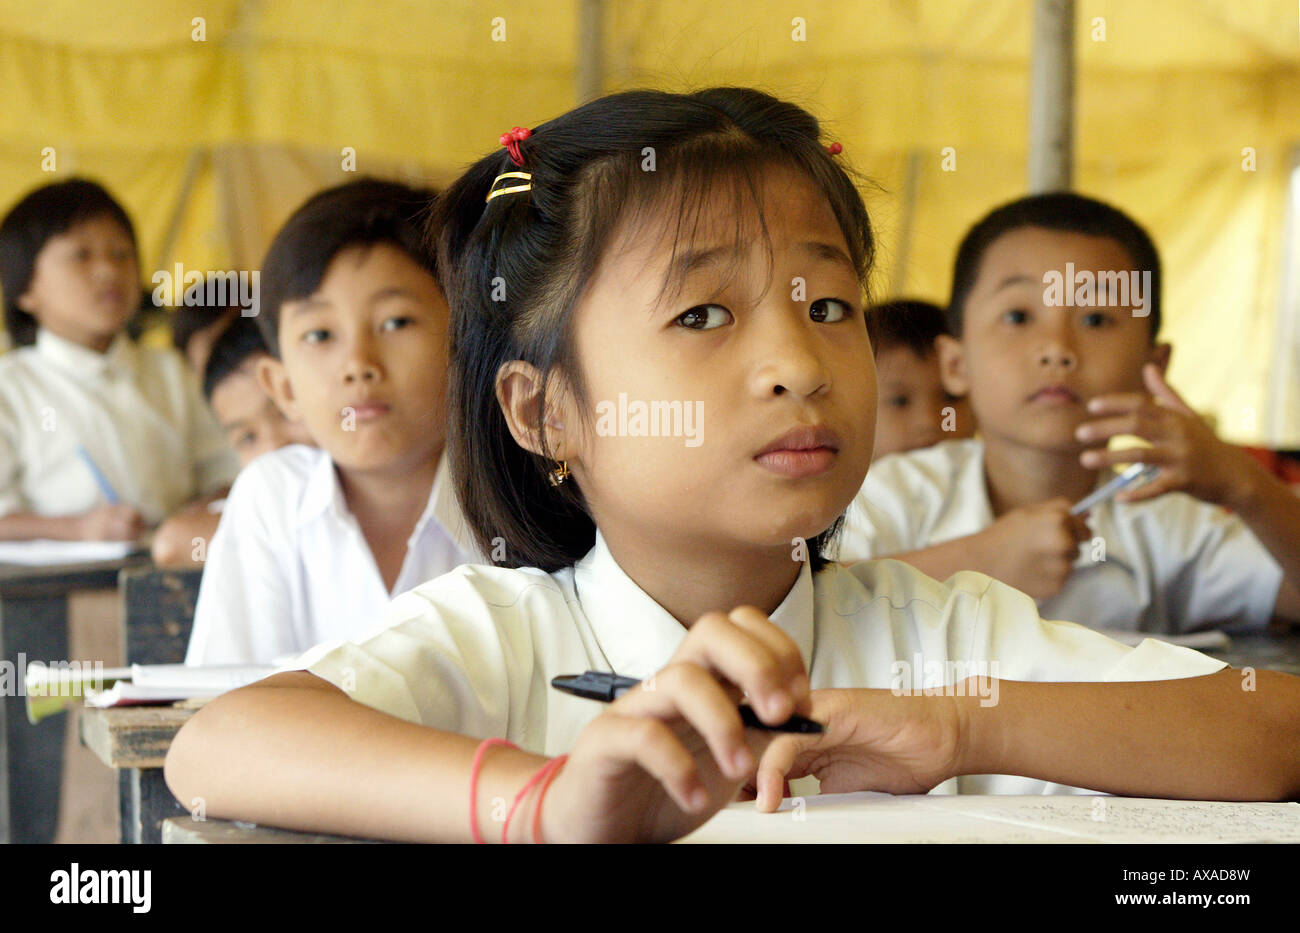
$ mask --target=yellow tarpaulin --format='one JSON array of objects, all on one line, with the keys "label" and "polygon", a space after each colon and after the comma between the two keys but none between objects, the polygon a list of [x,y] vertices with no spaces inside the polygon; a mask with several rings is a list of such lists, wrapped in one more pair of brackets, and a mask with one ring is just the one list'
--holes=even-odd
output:
[{"label": "yellow tarpaulin", "polygon": [[[79,173],[101,179],[122,199],[139,225],[144,278],[158,268],[233,269],[256,267],[276,225],[313,189],[352,177],[346,169],[445,183],[512,125],[536,125],[574,105],[579,45],[579,0],[276,2],[0,0],[0,206],[41,183]],[[1171,380],[1229,439],[1300,448],[1299,348],[1279,345],[1282,308],[1287,191],[1300,143],[1300,25],[1295,0],[1077,0],[1076,189],[1118,203],[1149,227],[1160,245],[1166,268],[1165,337],[1175,344]],[[874,291],[945,299],[955,245],[966,227],[992,205],[1024,193],[1031,6],[1026,0],[774,0],[607,0],[601,43],[605,91],[650,85],[678,91],[719,82],[756,85],[809,106],[845,148],[845,157],[881,185],[865,192],[882,241]]]}]

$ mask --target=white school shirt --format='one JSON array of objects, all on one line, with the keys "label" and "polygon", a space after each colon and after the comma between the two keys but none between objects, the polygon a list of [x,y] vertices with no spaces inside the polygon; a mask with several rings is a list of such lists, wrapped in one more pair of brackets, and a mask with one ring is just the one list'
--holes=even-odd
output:
[{"label": "white school shirt", "polygon": [[408,540],[403,564],[391,593],[387,588],[355,516],[349,510],[331,458],[325,450],[303,445],[290,445],[257,457],[239,474],[224,505],[218,529],[208,549],[186,661],[187,665],[270,664],[326,640],[359,638],[382,623],[390,598],[478,556],[456,502],[445,455],[440,463],[424,510]]},{"label": "white school shirt", "polygon": [[[316,646],[293,664],[340,687],[358,701],[403,720],[474,737],[503,737],[533,752],[554,755],[569,751],[583,727],[602,712],[604,704],[561,693],[548,685],[553,676],[599,670],[645,679],[666,665],[687,631],[621,570],[598,532],[594,547],[574,566],[557,572],[468,565],[422,585],[393,601],[389,614],[392,625],[359,642]],[[1041,620],[1030,597],[982,574],[965,572],[941,584],[905,563],[885,559],[848,566],[832,564],[814,576],[806,561],[794,586],[770,618],[796,642],[814,688],[938,686],[975,674],[1025,681],[1125,681],[1171,679],[1214,673],[1226,665],[1192,650],[1148,639],[1133,649],[1077,624]],[[1020,777],[982,775],[946,780],[935,793],[1068,794],[1076,789]]]},{"label": "white school shirt", "polygon": [[203,399],[196,379],[176,350],[141,347],[120,333],[103,355],[40,328],[34,345],[18,348],[0,356],[0,515],[26,511],[48,516],[77,515],[109,501],[77,448],[82,445],[122,503],[134,505],[149,523],[158,523],[188,501],[227,486],[238,472],[238,462]]},{"label": "white school shirt", "polygon": [[[1069,620],[1098,628],[1168,634],[1218,627],[1239,630],[1264,629],[1272,615],[1283,574],[1278,564],[1239,517],[1177,491],[1138,503],[1107,502],[1092,508],[1085,521],[1100,545],[1094,561],[1094,542],[1085,542],[1066,584],[1057,595],[1038,604],[1043,617]],[[993,523],[983,464],[983,442],[966,438],[884,457],[871,465],[863,487],[848,510],[840,538],[839,560],[849,562],[904,553],[976,533]]]}]

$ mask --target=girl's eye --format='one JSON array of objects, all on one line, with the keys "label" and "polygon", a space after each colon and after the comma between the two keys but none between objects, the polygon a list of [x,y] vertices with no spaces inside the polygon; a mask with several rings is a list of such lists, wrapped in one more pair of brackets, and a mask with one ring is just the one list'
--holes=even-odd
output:
[{"label": "girl's eye", "polygon": [[327,329],[319,328],[310,330],[304,333],[302,337],[303,342],[310,344],[315,344],[323,342],[331,336]]},{"label": "girl's eye", "polygon": [[244,448],[253,445],[257,440],[256,435],[252,432],[245,432],[239,436],[234,445],[237,448]]},{"label": "girl's eye", "polygon": [[717,305],[702,305],[684,312],[674,321],[685,328],[700,330],[714,329],[724,325],[730,321],[731,313],[726,309]]},{"label": "girl's eye", "polygon": [[1005,312],[1003,316],[1003,320],[1010,324],[1017,325],[1023,324],[1027,322],[1029,318],[1028,312],[1021,309],[1013,309]]},{"label": "girl's eye", "polygon": [[381,326],[381,330],[386,331],[398,330],[408,326],[414,323],[414,318],[407,316],[395,316],[384,321]]},{"label": "girl's eye", "polygon": [[910,399],[904,395],[899,395],[888,398],[886,404],[891,407],[896,408],[904,408],[908,406]]},{"label": "girl's eye", "polygon": [[1093,312],[1084,316],[1083,321],[1086,327],[1091,328],[1098,328],[1106,326],[1111,322],[1111,316],[1102,312]]},{"label": "girl's eye", "polygon": [[[809,312],[811,319],[820,323],[834,323],[848,318],[852,313],[852,307],[846,302],[836,299],[818,299],[811,304]],[[834,306],[839,306],[837,311]]]},{"label": "girl's eye", "polygon": [[88,261],[90,257],[90,252],[88,248],[81,247],[75,250],[73,254],[74,261],[82,262]]}]

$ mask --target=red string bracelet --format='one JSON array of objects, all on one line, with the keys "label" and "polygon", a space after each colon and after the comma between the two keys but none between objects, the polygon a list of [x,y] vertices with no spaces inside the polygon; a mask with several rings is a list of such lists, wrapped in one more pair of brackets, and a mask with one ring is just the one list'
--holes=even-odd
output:
[{"label": "red string bracelet", "polygon": [[508,836],[509,824],[517,810],[529,792],[537,783],[548,775],[556,766],[556,762],[560,759],[553,759],[548,761],[534,774],[517,794],[507,815],[502,833],[502,844],[508,844]]},{"label": "red string bracelet", "polygon": [[558,757],[552,761],[548,767],[550,768],[540,790],[533,820],[533,839],[535,844],[544,844],[540,832],[540,821],[544,797],[552,781],[570,757],[566,754]]},{"label": "red string bracelet", "polygon": [[471,768],[470,785],[470,798],[469,815],[473,840],[477,845],[486,843],[479,829],[477,801],[477,785],[483,757],[487,749],[496,746],[502,746],[517,750],[518,746],[504,739],[498,738],[488,738],[481,742],[476,751]]}]

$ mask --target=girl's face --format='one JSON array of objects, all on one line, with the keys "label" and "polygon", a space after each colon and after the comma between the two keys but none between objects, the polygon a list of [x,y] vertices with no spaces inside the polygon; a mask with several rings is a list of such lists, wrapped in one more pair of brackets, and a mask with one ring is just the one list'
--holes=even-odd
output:
[{"label": "girl's face", "polygon": [[137,310],[141,296],[136,251],[129,234],[113,217],[102,215],[75,225],[62,234],[49,238],[37,255],[33,276],[27,292],[18,299],[18,307],[35,317],[41,327],[69,340],[103,353]]},{"label": "girl's face", "polygon": [[770,265],[756,211],[742,219],[744,236],[736,237],[737,218],[728,198],[705,206],[695,241],[677,243],[677,262],[688,262],[689,274],[680,295],[662,295],[664,281],[677,281],[669,271],[675,225],[660,239],[628,230],[615,237],[575,314],[577,352],[591,408],[584,426],[571,399],[560,404],[562,429],[553,434],[557,459],[567,459],[598,525],[608,538],[693,542],[692,550],[741,546],[791,549],[793,539],[819,535],[842,513],[861,486],[870,461],[876,409],[876,385],[859,284],[845,240],[827,201],[810,181],[789,170],[770,169],[760,189],[772,252]]}]

